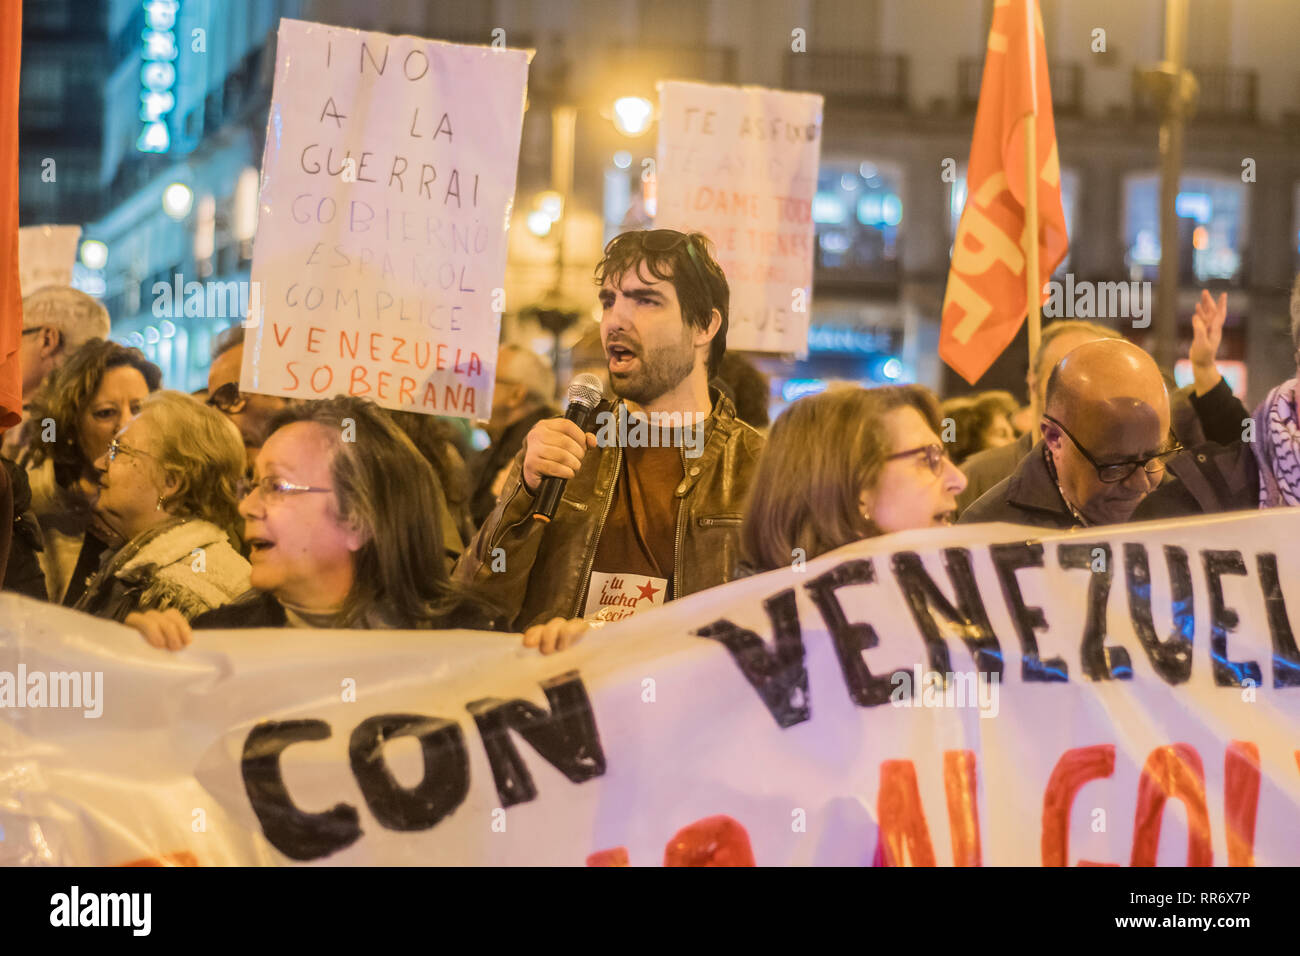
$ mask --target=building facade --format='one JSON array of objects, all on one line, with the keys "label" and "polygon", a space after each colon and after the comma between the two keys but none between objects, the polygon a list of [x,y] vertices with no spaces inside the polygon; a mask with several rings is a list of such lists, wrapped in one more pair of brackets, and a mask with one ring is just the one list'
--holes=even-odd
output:
[{"label": "building facade", "polygon": [[[100,280],[119,336],[147,348],[178,388],[201,386],[210,338],[238,316],[177,311],[176,284],[247,281],[255,224],[256,188],[273,72],[275,26],[281,16],[466,42],[533,48],[506,284],[505,335],[541,349],[550,347],[553,330],[538,324],[536,306],[578,317],[558,334],[565,345],[595,328],[591,271],[604,242],[623,227],[648,222],[643,162],[655,156],[656,126],[629,137],[611,123],[611,103],[621,95],[653,96],[656,78],[681,78],[816,91],[825,95],[825,122],[816,210],[817,244],[809,355],[759,360],[773,374],[775,405],[835,378],[881,381],[916,380],[951,392],[961,389],[937,359],[938,321],[958,215],[993,0],[473,0],[358,4],[344,0],[266,0],[256,3],[175,0],[175,73],[166,152],[141,151],[141,37],[153,4],[110,0],[104,25],[112,55],[104,87],[97,212],[85,233],[110,249]],[[1286,299],[1300,259],[1300,83],[1289,43],[1300,30],[1300,5],[1288,0],[1197,0],[1191,4],[1187,61],[1201,84],[1198,111],[1189,127],[1179,201],[1181,349],[1190,341],[1189,316],[1201,286],[1229,291],[1230,317],[1222,357],[1248,367],[1243,389],[1252,402],[1292,371]],[[1042,5],[1071,248],[1060,275],[1076,282],[1151,281],[1158,258],[1158,117],[1138,72],[1162,58],[1164,0],[1043,0]],[[572,117],[573,184],[555,226],[542,234],[527,228],[571,136],[564,116]],[[1010,348],[980,386],[1018,387],[1026,364],[1023,344]],[[1144,344],[1149,333],[1128,317],[1100,316]],[[163,208],[163,197],[177,182],[189,190],[190,202]]]},{"label": "building facade", "polygon": [[100,208],[99,180],[103,126],[103,82],[108,69],[107,22],[102,4],[94,0],[24,0],[19,113],[20,168],[19,173],[19,208],[21,224],[82,224],[95,218]]}]

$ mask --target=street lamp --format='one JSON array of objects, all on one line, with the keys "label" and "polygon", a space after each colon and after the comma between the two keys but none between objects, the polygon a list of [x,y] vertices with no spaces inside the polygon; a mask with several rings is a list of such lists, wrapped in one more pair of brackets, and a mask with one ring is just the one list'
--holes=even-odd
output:
[{"label": "street lamp", "polygon": [[613,105],[613,120],[616,127],[624,135],[639,136],[649,128],[653,112],[653,106],[649,100],[638,96],[625,96],[616,100]]},{"label": "street lamp", "polygon": [[537,196],[537,209],[547,215],[552,222],[557,222],[562,216],[564,204],[564,197],[558,190],[547,190]]},{"label": "street lamp", "polygon": [[164,212],[171,218],[178,221],[184,219],[190,211],[193,201],[193,194],[191,189],[182,182],[174,182],[167,186],[162,195],[162,204]]},{"label": "street lamp", "polygon": [[83,265],[87,268],[93,270],[99,270],[104,268],[107,261],[108,251],[107,246],[100,240],[87,239],[80,246],[80,258]]},{"label": "street lamp", "polygon": [[531,233],[540,238],[547,236],[550,232],[553,221],[549,215],[541,209],[530,212],[526,218],[526,223],[527,227]]}]

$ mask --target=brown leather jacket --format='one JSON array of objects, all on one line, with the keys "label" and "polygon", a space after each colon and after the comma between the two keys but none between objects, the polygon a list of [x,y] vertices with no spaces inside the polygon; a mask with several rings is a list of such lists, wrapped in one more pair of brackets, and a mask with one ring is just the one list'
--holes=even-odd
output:
[{"label": "brown leather jacket", "polygon": [[[455,567],[454,579],[497,607],[515,631],[556,617],[573,618],[581,613],[599,536],[611,503],[622,456],[621,448],[588,448],[577,476],[568,482],[555,517],[549,524],[530,518],[534,500],[522,484],[522,464],[525,448],[516,456],[497,505]],[[740,525],[763,442],[762,435],[736,417],[733,403],[714,390],[713,414],[708,421],[703,452],[698,458],[685,458],[685,477],[675,490],[678,500],[673,581],[675,599],[734,580],[738,558]],[[612,410],[610,403],[602,402],[597,411]]]}]

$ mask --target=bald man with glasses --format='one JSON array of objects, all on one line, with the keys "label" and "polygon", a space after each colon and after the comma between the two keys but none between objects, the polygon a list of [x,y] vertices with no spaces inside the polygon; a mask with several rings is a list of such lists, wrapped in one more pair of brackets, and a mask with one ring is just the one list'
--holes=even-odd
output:
[{"label": "bald man with glasses", "polygon": [[1064,529],[1128,522],[1143,499],[1165,479],[1167,463],[1181,448],[1171,434],[1169,396],[1157,365],[1146,352],[1124,340],[1100,340],[1078,346],[1056,365],[1049,380],[1040,427],[1043,442],[1021,461],[1015,472],[986,493],[962,514],[959,524],[1000,521],[1056,529]]}]

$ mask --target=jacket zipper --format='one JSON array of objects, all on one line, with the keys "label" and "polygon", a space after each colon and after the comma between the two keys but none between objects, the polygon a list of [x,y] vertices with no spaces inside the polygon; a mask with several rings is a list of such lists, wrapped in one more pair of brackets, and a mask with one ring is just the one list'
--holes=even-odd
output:
[{"label": "jacket zipper", "polygon": [[614,475],[609,494],[606,499],[597,527],[597,533],[589,556],[585,563],[581,578],[582,584],[576,604],[570,617],[575,618],[581,616],[582,611],[589,588],[591,571],[598,548],[599,541],[608,513],[612,506],[612,501],[621,472],[622,446],[616,446],[616,453]]},{"label": "jacket zipper", "polygon": [[[685,495],[681,495],[678,505],[674,543],[673,566],[673,576],[671,584],[672,598],[677,600],[680,587],[679,558],[680,549],[684,528],[683,517],[682,513],[685,505]],[[688,476],[687,465],[683,446],[680,452],[683,470],[683,482]],[[668,599],[667,593],[664,600]]]},{"label": "jacket zipper", "polygon": [[[494,539],[490,539],[488,543],[488,551],[489,555],[498,546],[500,542],[509,531],[521,525],[531,517],[531,510],[522,520],[508,526],[499,527]],[[512,493],[505,506],[502,510],[503,512],[508,509],[510,503],[523,487],[522,472],[519,484]]]}]

